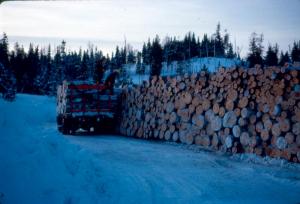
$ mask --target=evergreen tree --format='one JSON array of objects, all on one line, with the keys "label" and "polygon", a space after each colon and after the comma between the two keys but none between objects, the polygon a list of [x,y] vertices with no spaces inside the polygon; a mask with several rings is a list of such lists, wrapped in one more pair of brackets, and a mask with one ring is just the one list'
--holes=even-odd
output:
[{"label": "evergreen tree", "polygon": [[232,46],[229,40],[229,33],[228,35],[227,30],[225,30],[225,33],[223,39],[224,54],[224,57],[227,56],[228,51],[229,53],[230,45],[232,48]]},{"label": "evergreen tree", "polygon": [[191,34],[190,47],[190,57],[192,58],[198,56],[198,47],[195,35],[195,33],[193,33]]},{"label": "evergreen tree", "polygon": [[142,62],[144,65],[148,65],[150,64],[150,60],[151,44],[150,40],[149,38],[147,44],[144,43],[142,49]]},{"label": "evergreen tree", "polygon": [[125,48],[121,48],[120,55],[121,56],[120,61],[120,65],[127,64],[127,58],[128,60],[127,55],[128,53],[127,48],[128,47],[123,47]]},{"label": "evergreen tree", "polygon": [[141,75],[145,73],[145,69],[142,63],[142,53],[140,52],[137,53],[137,57],[136,72],[137,74]]},{"label": "evergreen tree", "polygon": [[286,62],[287,63],[290,63],[291,61],[291,60],[289,56],[288,52],[285,52],[285,54],[281,51],[279,63],[280,66],[284,66]]},{"label": "evergreen tree", "polygon": [[294,42],[291,54],[292,60],[294,62],[300,62],[300,41],[298,42]]},{"label": "evergreen tree", "polygon": [[34,80],[34,88],[33,92],[37,94],[43,94],[44,96],[45,92],[44,91],[46,90],[45,86],[47,83],[48,74],[47,57],[45,54],[45,50],[43,48],[40,53],[40,63],[38,69],[37,74]]},{"label": "evergreen tree", "polygon": [[[87,80],[89,76],[88,69],[89,71],[89,55],[87,51],[85,51],[84,50],[82,59],[81,64],[81,72],[80,76],[77,76],[82,80]],[[96,68],[95,72],[99,71],[98,70],[99,62],[96,62]],[[95,78],[93,78],[98,82],[102,82],[101,81],[102,78]],[[103,67],[103,62],[101,62],[101,66]],[[94,77],[97,75],[95,74],[94,74]]]},{"label": "evergreen tree", "polygon": [[63,80],[62,75],[63,75],[62,72],[62,65],[61,67],[62,61],[61,50],[59,46],[56,49],[56,50],[53,61],[53,65],[55,82],[57,84],[53,85],[56,88],[57,85],[61,84],[62,80]]},{"label": "evergreen tree", "polygon": [[52,64],[53,62],[52,63],[51,51],[51,47],[49,43],[47,50],[46,60],[45,65],[46,63],[48,73],[46,74],[48,75],[45,86],[45,91],[44,89],[45,94],[50,95],[56,94],[54,88],[56,88],[56,84],[55,71]]},{"label": "evergreen tree", "polygon": [[60,61],[61,59],[60,64],[60,66],[56,67],[60,70],[58,70],[60,74],[60,77],[59,84],[63,83],[61,82],[66,79],[66,59],[67,61],[66,57],[67,53],[66,55],[66,41],[63,40],[61,43],[60,48],[59,46],[60,52],[60,58],[61,56]]},{"label": "evergreen tree", "polygon": [[266,53],[265,60],[265,64],[268,66],[274,66],[278,65],[278,45],[276,44],[273,48],[270,44],[268,47],[268,49]]},{"label": "evergreen tree", "polygon": [[105,71],[106,71],[105,67],[106,61],[106,59],[103,55],[101,58],[97,60],[96,65],[96,67],[94,75],[94,79],[97,83],[101,83],[103,79]]},{"label": "evergreen tree", "polygon": [[88,66],[87,75],[87,79],[91,80],[92,78],[93,80],[93,76],[95,72],[95,62],[94,49],[92,44],[90,42],[88,47],[89,57],[88,64],[87,68]]},{"label": "evergreen tree", "polygon": [[168,64],[169,64],[170,54],[171,54],[171,50],[170,47],[171,49],[172,40],[171,38],[167,36],[164,40],[163,53],[163,61],[164,61]]},{"label": "evergreen tree", "polygon": [[226,54],[227,59],[228,58],[231,58],[232,59],[236,57],[234,51],[233,52],[233,47],[231,43],[229,43],[228,46],[228,50]]},{"label": "evergreen tree", "polygon": [[182,56],[180,48],[181,48],[180,42],[174,37],[173,39],[171,38],[169,43],[166,45],[168,48],[169,53],[168,54],[168,62],[177,61],[181,60],[181,56]]},{"label": "evergreen tree", "polygon": [[160,75],[162,66],[162,56],[163,52],[162,49],[158,35],[157,35],[152,44],[151,55],[151,70],[150,75],[152,76],[156,75]]},{"label": "evergreen tree", "polygon": [[214,56],[217,57],[224,57],[225,55],[225,49],[223,39],[221,35],[221,26],[219,22],[217,25],[216,31],[214,35],[215,36],[213,40],[214,40]]},{"label": "evergreen tree", "polygon": [[12,101],[15,99],[16,90],[15,89],[15,79],[10,69],[6,67],[1,63],[0,64],[0,92],[5,100]]},{"label": "evergreen tree", "polygon": [[142,52],[142,60],[143,64],[146,64],[147,60],[146,58],[147,56],[147,48],[145,43],[143,43]]},{"label": "evergreen tree", "polygon": [[9,61],[9,57],[8,42],[8,38],[6,34],[7,33],[3,33],[3,36],[1,40],[0,41],[0,64],[1,62],[3,66],[7,68],[10,67]]},{"label": "evergreen tree", "polygon": [[248,64],[249,62],[249,67],[253,67],[255,64],[259,64],[262,65],[263,63],[262,52],[263,54],[263,44],[262,46],[263,40],[263,34],[259,35],[254,32],[254,33],[251,34],[249,46],[249,53],[247,58]]},{"label": "evergreen tree", "polygon": [[135,52],[131,49],[133,48],[129,49],[128,48],[128,52],[127,63],[131,64],[135,64],[136,62],[136,56]]},{"label": "evergreen tree", "polygon": [[207,34],[204,34],[203,39],[202,37],[201,48],[200,47],[202,55],[201,57],[207,57],[211,56],[209,55],[210,45],[210,44]]},{"label": "evergreen tree", "polygon": [[18,92],[23,92],[25,83],[23,79],[26,72],[25,68],[24,67],[25,62],[26,54],[23,47],[20,47],[18,43],[16,43],[14,47],[14,49],[11,54],[11,67],[16,79],[16,87]]},{"label": "evergreen tree", "polygon": [[24,67],[25,70],[23,71],[25,72],[22,79],[23,87],[23,92],[28,93],[34,93],[35,88],[36,89],[34,85],[34,79],[36,78],[40,64],[39,59],[39,51],[38,47],[34,48],[34,45],[30,43],[28,53],[25,58],[23,67]]},{"label": "evergreen tree", "polygon": [[115,57],[115,61],[117,69],[121,69],[120,68],[122,64],[122,58],[118,45],[116,48]]},{"label": "evergreen tree", "polygon": [[16,94],[15,85],[16,81],[12,71],[11,66],[9,60],[8,39],[7,35],[3,32],[3,37],[0,41],[0,92],[5,100],[11,101],[15,99],[15,92]]}]

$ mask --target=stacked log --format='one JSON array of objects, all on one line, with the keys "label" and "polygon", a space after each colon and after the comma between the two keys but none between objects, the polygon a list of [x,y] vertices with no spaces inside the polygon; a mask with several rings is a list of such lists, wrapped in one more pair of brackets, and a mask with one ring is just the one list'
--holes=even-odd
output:
[{"label": "stacked log", "polygon": [[234,67],[226,69],[221,67],[216,73],[201,72],[197,74],[172,77],[153,77],[148,81],[144,81],[142,85],[126,88],[123,94],[123,109],[121,127],[121,134],[149,139],[161,139],[190,144],[194,144],[212,148],[218,150],[235,153],[254,153],[261,156],[279,157],[295,162],[300,162],[300,71],[292,67],[271,67],[263,68],[259,66],[247,69]]}]

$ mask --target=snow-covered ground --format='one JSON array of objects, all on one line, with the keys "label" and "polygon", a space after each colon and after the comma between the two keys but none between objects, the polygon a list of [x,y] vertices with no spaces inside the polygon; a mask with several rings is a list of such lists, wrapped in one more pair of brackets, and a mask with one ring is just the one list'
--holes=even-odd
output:
[{"label": "snow-covered ground", "polygon": [[170,63],[171,64],[163,63],[163,65],[161,75],[164,76],[176,75],[179,69],[183,69],[187,71],[185,72],[191,73],[195,73],[200,72],[202,68],[206,67],[209,72],[214,72],[221,67],[225,67],[226,68],[241,65],[241,61],[237,59],[219,58],[214,57],[198,58],[197,57],[186,61],[180,62],[175,61]]},{"label": "snow-covered ground", "polygon": [[286,203],[300,203],[300,166],[278,160],[262,159],[249,155],[229,156],[202,150],[197,147],[171,143],[140,140],[118,136],[101,135],[97,136],[64,136],[57,132],[55,122],[55,99],[40,96],[18,95],[16,102],[10,103],[0,100],[0,203],[126,203]]},{"label": "snow-covered ground", "polygon": [[[196,57],[189,60],[184,61],[180,62],[177,61],[171,62],[168,65],[165,61],[162,65],[161,76],[173,76],[178,74],[180,69],[185,70],[184,73],[195,73],[199,72],[202,68],[206,67],[208,71],[213,72],[215,72],[218,68],[222,67],[221,66],[226,68],[235,66],[239,66],[241,65],[241,61],[237,59],[219,58],[214,57],[210,57],[200,58]],[[145,74],[140,75],[136,73],[136,64],[129,64],[125,66],[125,68],[129,76],[134,84],[141,84],[142,81],[147,80],[149,79],[150,71],[150,67],[146,66],[145,70]]]}]

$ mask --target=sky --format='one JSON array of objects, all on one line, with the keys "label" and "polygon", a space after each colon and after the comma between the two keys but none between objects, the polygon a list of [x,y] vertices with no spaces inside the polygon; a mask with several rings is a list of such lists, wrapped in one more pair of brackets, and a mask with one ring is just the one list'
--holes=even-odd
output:
[{"label": "sky", "polygon": [[31,42],[45,46],[50,43],[57,46],[63,39],[67,41],[67,47],[71,49],[86,48],[89,42],[108,53],[114,50],[116,45],[124,45],[124,39],[136,49],[140,49],[143,43],[149,38],[153,39],[157,33],[162,39],[166,36],[175,36],[182,39],[187,32],[191,31],[202,37],[204,33],[213,34],[219,21],[223,30],[228,29],[232,43],[240,47],[241,55],[245,56],[248,51],[249,38],[252,32],[263,33],[265,38],[265,48],[270,43],[278,42],[280,49],[288,50],[293,41],[300,40],[300,0],[246,0],[240,1],[230,0],[139,0],[100,0],[96,1],[13,1],[5,2],[0,5],[0,33],[7,32],[11,48],[16,41],[27,46]]}]

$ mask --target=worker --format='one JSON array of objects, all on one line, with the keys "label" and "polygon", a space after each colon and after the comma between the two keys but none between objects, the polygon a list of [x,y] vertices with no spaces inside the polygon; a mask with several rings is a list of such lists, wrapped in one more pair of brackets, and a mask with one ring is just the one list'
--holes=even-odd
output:
[{"label": "worker", "polygon": [[109,75],[105,81],[105,86],[108,91],[109,89],[112,95],[113,93],[113,92],[115,81],[117,77],[119,74],[120,73],[116,70],[114,71]]},{"label": "worker", "polygon": [[104,77],[105,70],[104,66],[106,62],[106,61],[105,57],[100,58],[98,61],[97,59],[96,66],[96,70],[95,79],[97,83],[101,83],[102,81],[103,75]]}]

